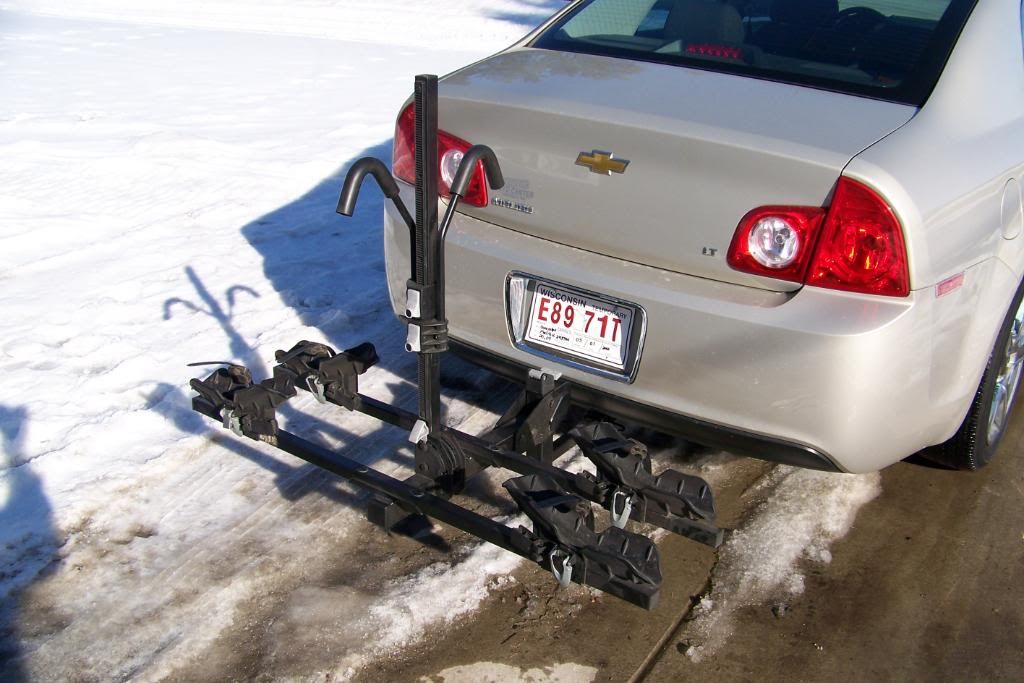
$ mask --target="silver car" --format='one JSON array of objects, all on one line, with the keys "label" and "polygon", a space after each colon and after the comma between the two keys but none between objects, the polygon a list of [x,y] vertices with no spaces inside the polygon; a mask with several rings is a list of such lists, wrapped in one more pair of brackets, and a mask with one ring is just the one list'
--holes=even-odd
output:
[{"label": "silver car", "polygon": [[[447,238],[447,311],[457,350],[475,362],[520,379],[528,369],[545,368],[571,382],[574,399],[622,417],[734,452],[814,468],[852,472],[876,471],[920,450],[954,467],[976,469],[992,458],[1013,402],[1022,362],[1022,210],[1019,178],[1024,170],[1024,66],[1020,0],[584,0],[572,3],[529,36],[501,53],[446,76],[441,82],[439,164],[446,183],[472,142],[494,148],[507,181],[497,192],[476,177]],[[388,276],[394,311],[402,315],[409,262],[407,228],[391,207],[384,221]],[[398,115],[393,172],[409,183],[413,178],[413,108]]]}]

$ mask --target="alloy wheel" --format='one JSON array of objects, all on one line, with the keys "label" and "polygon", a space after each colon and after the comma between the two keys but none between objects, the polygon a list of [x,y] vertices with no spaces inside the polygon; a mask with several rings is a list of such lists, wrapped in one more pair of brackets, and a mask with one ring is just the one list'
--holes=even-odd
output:
[{"label": "alloy wheel", "polygon": [[990,445],[996,443],[1004,428],[1017,391],[1024,362],[1024,301],[1022,301],[1017,310],[1011,324],[1010,336],[1006,343],[1003,357],[998,366],[999,373],[996,377],[987,426],[987,441]]}]

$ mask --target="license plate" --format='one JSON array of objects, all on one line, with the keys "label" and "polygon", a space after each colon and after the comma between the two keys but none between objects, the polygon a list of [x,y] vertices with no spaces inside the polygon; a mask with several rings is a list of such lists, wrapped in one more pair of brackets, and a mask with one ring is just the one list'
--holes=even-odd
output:
[{"label": "license plate", "polygon": [[634,309],[603,298],[582,294],[542,282],[536,282],[525,338],[528,342],[551,349],[590,364],[597,364],[624,373],[631,347],[630,343],[636,317]]}]

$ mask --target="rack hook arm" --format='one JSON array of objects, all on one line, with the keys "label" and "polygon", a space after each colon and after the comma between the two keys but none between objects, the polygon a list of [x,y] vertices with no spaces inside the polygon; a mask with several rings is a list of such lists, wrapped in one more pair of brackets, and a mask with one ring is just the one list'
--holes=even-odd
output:
[{"label": "rack hook arm", "polygon": [[504,186],[504,178],[495,154],[491,148],[485,145],[473,145],[464,155],[457,170],[450,189],[451,196],[448,207],[439,228],[441,239],[444,240],[458,204],[466,192],[478,162],[482,162],[486,181],[492,189],[499,189]]},{"label": "rack hook arm", "polygon": [[344,181],[336,210],[339,214],[349,217],[353,215],[358,198],[360,188],[365,177],[370,174],[381,189],[385,197],[394,203],[411,233],[415,230],[415,223],[407,208],[401,200],[399,186],[383,162],[373,157],[364,157],[355,162],[349,170]]},{"label": "rack hook arm", "polygon": [[477,162],[482,161],[486,179],[491,188],[498,189],[504,186],[504,178],[495,154],[491,148],[485,145],[473,145],[465,154],[454,177],[451,188],[451,193],[460,197],[464,196],[476,167]]}]

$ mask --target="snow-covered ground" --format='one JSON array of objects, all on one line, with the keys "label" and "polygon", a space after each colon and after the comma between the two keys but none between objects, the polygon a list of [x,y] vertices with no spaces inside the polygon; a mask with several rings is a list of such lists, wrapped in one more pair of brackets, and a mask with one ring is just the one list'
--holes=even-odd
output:
[{"label": "snow-covered ground", "polygon": [[[497,549],[463,544],[441,562],[434,557],[360,568],[375,552],[349,531],[361,524],[362,493],[288,457],[227,435],[189,411],[186,361],[236,360],[264,374],[275,350],[309,338],[341,347],[372,339],[385,360],[362,384],[370,395],[410,402],[413,359],[401,351],[402,332],[387,309],[380,238],[380,197],[368,189],[353,221],[333,214],[345,164],[367,154],[388,159],[394,116],[418,73],[443,73],[503,48],[564,4],[561,0],[178,0],[172,3],[137,0],[0,0],[0,600],[0,673],[46,679],[156,679],[199,665],[229,627],[285,644],[261,660],[283,675],[340,677],[417,635],[423,627],[470,612],[517,559]],[[409,469],[403,435],[363,417],[322,408],[306,396],[291,402],[284,419],[324,442],[398,475]],[[469,370],[449,408],[449,419],[483,430],[490,416],[481,397],[494,392],[487,379]],[[814,487],[833,490],[843,521],[869,496],[862,487],[847,496],[833,477]],[[834,529],[809,525],[802,548],[836,536]],[[814,503],[789,494],[780,515]],[[791,571],[800,549],[782,558]]]}]

